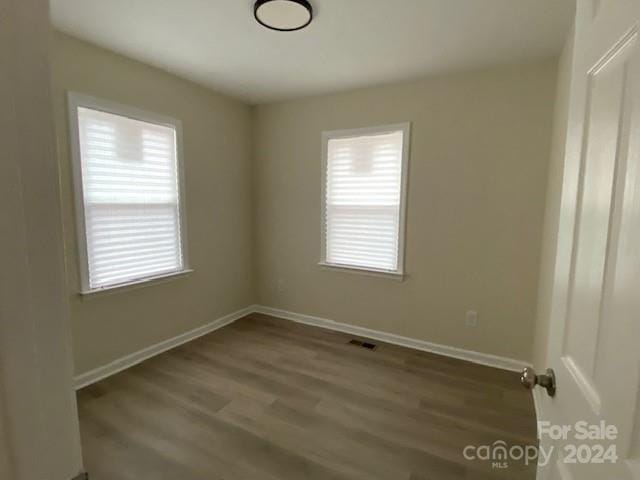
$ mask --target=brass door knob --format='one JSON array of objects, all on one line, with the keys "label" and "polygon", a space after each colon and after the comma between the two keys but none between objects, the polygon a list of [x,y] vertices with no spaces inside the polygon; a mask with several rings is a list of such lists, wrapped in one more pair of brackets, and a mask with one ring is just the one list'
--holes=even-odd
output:
[{"label": "brass door knob", "polygon": [[546,389],[548,394],[552,397],[555,396],[556,390],[556,380],[554,371],[551,369],[547,369],[546,373],[541,375],[537,375],[534,369],[528,367],[523,369],[520,379],[522,385],[529,390],[531,390],[537,385],[538,385]]}]

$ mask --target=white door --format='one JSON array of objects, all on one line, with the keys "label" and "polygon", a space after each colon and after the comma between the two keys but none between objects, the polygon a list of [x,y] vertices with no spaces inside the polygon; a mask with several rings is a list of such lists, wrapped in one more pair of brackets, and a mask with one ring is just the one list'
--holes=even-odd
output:
[{"label": "white door", "polygon": [[[548,366],[554,369],[557,377],[557,396],[541,398],[539,421],[550,422],[540,428],[542,449],[556,448],[548,467],[539,469],[539,478],[587,480],[640,479],[635,462],[640,458],[640,415],[637,406],[640,358],[640,42],[639,36],[640,0],[578,0],[569,105],[569,118],[561,208],[552,300]],[[591,438],[583,438],[587,427]],[[563,435],[560,426],[567,426]]]}]

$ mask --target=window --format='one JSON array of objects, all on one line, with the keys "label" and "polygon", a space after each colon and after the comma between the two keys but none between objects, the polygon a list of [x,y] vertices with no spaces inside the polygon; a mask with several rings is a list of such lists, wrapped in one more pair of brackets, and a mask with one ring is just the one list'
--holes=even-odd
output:
[{"label": "window", "polygon": [[392,126],[343,131],[325,132],[323,136],[324,177],[323,222],[323,248],[321,264],[334,267],[340,267],[399,275],[403,274],[404,228],[404,218],[409,137],[410,127],[408,123]]},{"label": "window", "polygon": [[181,198],[180,123],[175,120],[77,94],[69,94],[69,103],[74,167],[82,292],[87,293],[186,272],[186,265],[183,205]]}]

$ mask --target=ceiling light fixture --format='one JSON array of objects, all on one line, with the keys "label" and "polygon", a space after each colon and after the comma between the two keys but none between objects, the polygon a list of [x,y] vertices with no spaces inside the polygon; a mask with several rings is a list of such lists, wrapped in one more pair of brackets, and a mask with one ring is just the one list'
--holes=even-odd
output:
[{"label": "ceiling light fixture", "polygon": [[303,28],[310,24],[313,18],[313,9],[308,0],[257,0],[254,5],[254,15],[256,20],[262,25],[270,29],[280,31],[295,31]]}]

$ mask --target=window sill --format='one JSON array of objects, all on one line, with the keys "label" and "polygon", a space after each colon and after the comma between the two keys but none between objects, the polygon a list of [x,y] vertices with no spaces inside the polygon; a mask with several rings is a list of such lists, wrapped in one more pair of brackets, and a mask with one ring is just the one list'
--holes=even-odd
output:
[{"label": "window sill", "polygon": [[125,283],[115,285],[91,290],[83,290],[78,293],[83,297],[88,298],[113,294],[119,292],[127,291],[167,282],[186,276],[194,272],[192,269],[185,269],[177,272],[172,272]]},{"label": "window sill", "polygon": [[380,270],[372,268],[359,267],[344,265],[334,264],[323,262],[319,262],[318,265],[324,269],[329,270],[333,270],[348,273],[387,278],[399,281],[403,281],[405,276],[404,272],[395,272],[384,270]]}]

